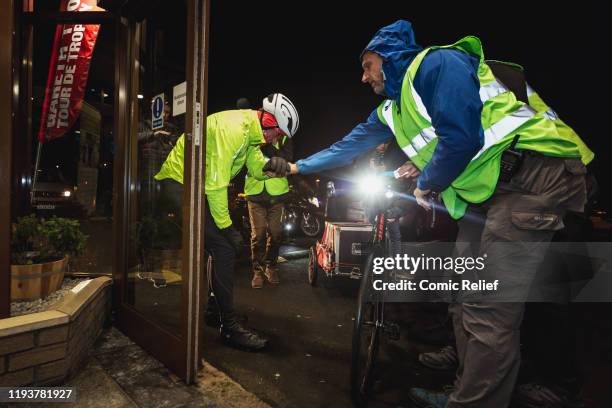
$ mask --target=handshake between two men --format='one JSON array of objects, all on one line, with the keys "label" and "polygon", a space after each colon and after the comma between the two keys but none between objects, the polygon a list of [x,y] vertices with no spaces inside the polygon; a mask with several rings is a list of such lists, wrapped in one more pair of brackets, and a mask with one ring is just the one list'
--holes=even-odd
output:
[{"label": "handshake between two men", "polygon": [[277,156],[269,159],[264,166],[262,170],[268,176],[272,178],[277,177],[285,177],[289,174],[295,174],[291,172],[291,166],[296,166],[290,163],[282,157]]},{"label": "handshake between two men", "polygon": [[[264,173],[270,177],[285,177],[290,174],[295,174],[299,173],[298,165],[291,163],[280,157],[273,157],[264,165],[263,169]],[[419,176],[420,172],[412,162],[408,161],[397,170],[397,171],[401,178],[415,178]],[[423,190],[416,188],[413,193],[418,204],[427,210],[431,210],[431,204],[427,198],[430,193],[430,190]]]}]

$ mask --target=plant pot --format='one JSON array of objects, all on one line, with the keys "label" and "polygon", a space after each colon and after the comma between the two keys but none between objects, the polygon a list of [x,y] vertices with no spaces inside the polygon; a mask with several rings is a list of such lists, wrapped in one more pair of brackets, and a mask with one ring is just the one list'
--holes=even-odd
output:
[{"label": "plant pot", "polygon": [[63,281],[64,275],[68,261],[68,257],[64,257],[63,259],[56,261],[37,264],[21,265],[11,265],[11,301],[29,301],[44,298],[59,289]]}]

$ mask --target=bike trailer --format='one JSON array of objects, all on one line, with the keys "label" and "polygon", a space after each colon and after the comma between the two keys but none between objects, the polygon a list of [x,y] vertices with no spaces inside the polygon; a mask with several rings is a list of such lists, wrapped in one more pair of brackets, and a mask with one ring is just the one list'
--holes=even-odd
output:
[{"label": "bike trailer", "polygon": [[353,275],[358,274],[367,253],[367,249],[371,238],[372,224],[349,222],[326,222],[322,241],[316,245],[316,258],[318,266],[325,271],[327,275],[344,274],[349,274]]}]

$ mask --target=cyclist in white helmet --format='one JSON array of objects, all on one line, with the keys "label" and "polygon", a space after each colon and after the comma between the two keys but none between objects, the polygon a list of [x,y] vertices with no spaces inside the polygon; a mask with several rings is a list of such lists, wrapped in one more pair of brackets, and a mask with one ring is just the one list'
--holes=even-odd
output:
[{"label": "cyclist in white helmet", "polygon": [[[236,315],[233,304],[233,279],[235,258],[244,249],[241,235],[232,224],[228,207],[228,185],[246,164],[249,175],[258,180],[265,180],[269,177],[285,177],[289,169],[287,162],[281,157],[274,157],[266,160],[259,147],[272,141],[280,134],[285,134],[289,137],[293,136],[297,130],[299,122],[296,109],[289,99],[280,94],[273,94],[265,99],[261,110],[231,110],[215,113],[207,117],[205,186],[206,202],[205,232],[206,236],[205,247],[213,256],[213,270],[212,289],[214,296],[209,298],[205,319],[208,325],[219,327],[222,339],[226,344],[242,349],[257,350],[264,348],[267,344],[267,340],[243,325]],[[159,180],[170,178],[181,184],[183,180],[184,134],[178,140],[155,178]]]},{"label": "cyclist in white helmet", "polygon": [[262,106],[263,110],[273,115],[277,121],[280,129],[290,138],[294,136],[298,129],[299,125],[299,118],[297,110],[291,101],[287,97],[280,93],[274,93],[265,98],[264,98]]}]

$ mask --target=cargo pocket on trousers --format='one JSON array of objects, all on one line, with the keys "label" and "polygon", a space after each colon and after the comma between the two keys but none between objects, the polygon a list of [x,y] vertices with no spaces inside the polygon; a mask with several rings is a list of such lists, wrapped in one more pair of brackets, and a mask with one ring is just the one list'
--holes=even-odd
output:
[{"label": "cargo pocket on trousers", "polygon": [[558,214],[550,212],[524,211],[512,211],[512,221],[513,225],[522,230],[543,231],[557,231],[564,228],[563,220]]}]

